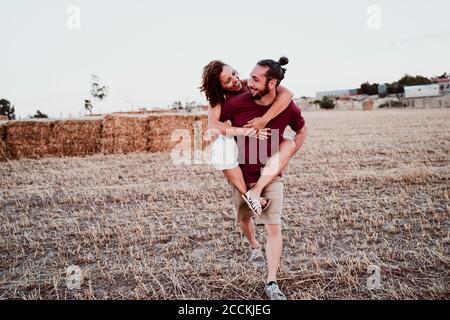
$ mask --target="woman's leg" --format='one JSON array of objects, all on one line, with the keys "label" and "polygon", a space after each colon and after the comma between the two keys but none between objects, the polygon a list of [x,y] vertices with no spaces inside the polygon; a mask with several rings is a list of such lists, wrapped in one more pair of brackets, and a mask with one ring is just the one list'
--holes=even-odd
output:
[{"label": "woman's leg", "polygon": [[294,154],[295,150],[295,142],[292,140],[284,140],[280,145],[279,151],[270,157],[268,161],[262,171],[259,179],[255,185],[251,190],[252,194],[260,198],[262,192],[264,188],[272,182],[275,178],[286,166]]},{"label": "woman's leg", "polygon": [[247,192],[247,188],[243,175],[242,171],[239,165],[237,167],[230,169],[223,170],[223,172],[226,177],[237,189],[241,194],[245,194]]},{"label": "woman's leg", "polygon": [[[241,168],[238,165],[238,167],[231,169],[223,170],[223,172],[226,177],[237,189],[241,194],[245,194],[248,190],[245,182]],[[260,199],[262,206],[266,205],[267,201],[267,199],[263,198]]]}]

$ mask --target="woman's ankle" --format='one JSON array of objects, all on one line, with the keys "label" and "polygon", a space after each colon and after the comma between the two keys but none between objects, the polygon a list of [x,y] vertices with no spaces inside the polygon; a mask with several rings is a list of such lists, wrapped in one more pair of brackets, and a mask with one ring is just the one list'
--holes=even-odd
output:
[{"label": "woman's ankle", "polygon": [[254,187],[249,190],[253,195],[254,195],[258,197],[261,197],[262,190],[260,190],[256,187]]},{"label": "woman's ankle", "polygon": [[255,245],[255,243],[251,243],[251,247],[252,249],[256,249],[260,248],[260,245],[257,241]]}]

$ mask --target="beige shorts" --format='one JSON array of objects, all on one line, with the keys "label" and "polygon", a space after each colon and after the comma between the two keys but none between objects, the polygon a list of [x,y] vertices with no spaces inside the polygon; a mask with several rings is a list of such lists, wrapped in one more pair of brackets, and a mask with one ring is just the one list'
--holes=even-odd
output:
[{"label": "beige shorts", "polygon": [[[269,206],[266,211],[265,210],[260,218],[255,218],[255,224],[281,224],[281,217],[283,209],[283,198],[284,190],[283,177],[277,177],[263,190],[262,197],[272,200]],[[237,217],[237,221],[239,221],[244,217],[252,216],[253,214],[251,210],[245,201],[242,197],[240,192],[232,185],[233,191],[233,198],[235,206]],[[247,188],[249,189],[255,185],[255,183],[247,184]]]}]

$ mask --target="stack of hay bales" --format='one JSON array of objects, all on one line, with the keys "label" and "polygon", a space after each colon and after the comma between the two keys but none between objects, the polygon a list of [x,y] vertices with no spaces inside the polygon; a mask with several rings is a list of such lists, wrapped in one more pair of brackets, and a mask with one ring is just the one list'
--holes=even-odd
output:
[{"label": "stack of hay bales", "polygon": [[148,150],[147,144],[149,127],[148,126],[148,118],[141,116],[113,115],[107,115],[103,121],[103,129],[101,141],[101,152],[105,154],[113,154],[120,153],[124,154],[132,152],[143,152]]},{"label": "stack of hay bales", "polygon": [[102,120],[73,120],[53,121],[45,120],[13,121],[6,125],[6,139],[5,143],[8,152],[12,159],[31,158],[38,158],[49,155],[54,156],[73,156],[94,154],[100,152],[100,140],[102,128]]},{"label": "stack of hay bales", "polygon": [[189,135],[191,148],[204,148],[211,143],[205,138],[207,130],[207,115],[195,115],[172,114],[146,115],[108,115],[104,118],[71,120],[50,120],[46,119],[2,122],[0,124],[0,160],[28,158],[39,158],[45,156],[70,156],[89,155],[98,153],[111,154],[124,154],[132,152],[161,152],[170,151],[181,142],[181,138],[173,136],[177,129],[184,130],[184,136]]}]

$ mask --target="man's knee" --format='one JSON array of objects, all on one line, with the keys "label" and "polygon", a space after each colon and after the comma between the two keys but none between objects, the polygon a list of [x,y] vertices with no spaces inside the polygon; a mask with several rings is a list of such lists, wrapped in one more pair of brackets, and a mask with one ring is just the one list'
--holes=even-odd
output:
[{"label": "man's knee", "polygon": [[270,237],[277,237],[281,236],[281,225],[277,224],[268,224],[264,227],[266,228],[267,236]]}]

